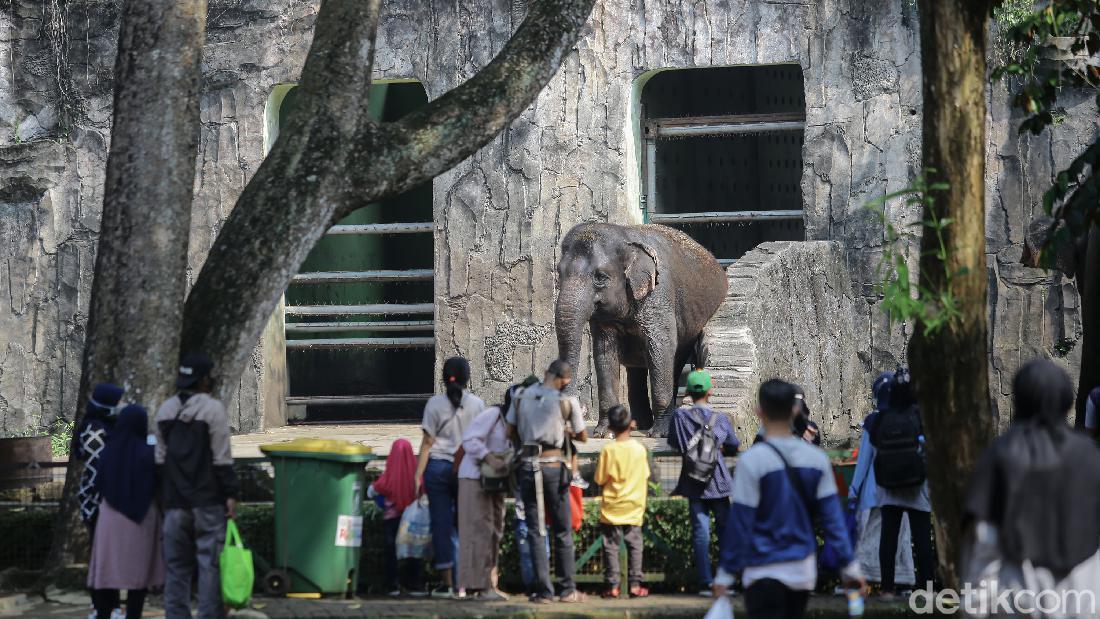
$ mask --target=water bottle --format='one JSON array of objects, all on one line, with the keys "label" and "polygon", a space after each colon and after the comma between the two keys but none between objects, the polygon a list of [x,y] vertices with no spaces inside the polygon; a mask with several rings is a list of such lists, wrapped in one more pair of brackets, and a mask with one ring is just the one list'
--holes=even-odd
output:
[{"label": "water bottle", "polygon": [[848,607],[848,613],[849,617],[862,617],[864,613],[864,599],[859,590],[850,590],[846,592]]}]

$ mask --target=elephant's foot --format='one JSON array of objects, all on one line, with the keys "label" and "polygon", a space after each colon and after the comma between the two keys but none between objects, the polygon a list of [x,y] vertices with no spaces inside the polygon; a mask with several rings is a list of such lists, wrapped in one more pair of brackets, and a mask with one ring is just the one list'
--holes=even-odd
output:
[{"label": "elephant's foot", "polygon": [[663,438],[667,437],[670,427],[672,417],[670,412],[665,412],[657,417],[652,427],[646,435],[650,437]]},{"label": "elephant's foot", "polygon": [[601,420],[593,430],[591,434],[592,438],[610,438],[612,435],[606,420]]}]

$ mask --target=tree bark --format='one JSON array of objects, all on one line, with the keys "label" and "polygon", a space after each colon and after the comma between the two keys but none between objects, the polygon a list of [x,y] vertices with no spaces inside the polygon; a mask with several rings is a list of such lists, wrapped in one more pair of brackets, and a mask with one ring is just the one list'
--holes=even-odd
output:
[{"label": "tree bark", "polygon": [[1076,280],[1081,299],[1082,322],[1081,355],[1081,364],[1076,405],[1076,427],[1084,428],[1086,402],[1089,392],[1100,384],[1100,224],[1093,224],[1088,232],[1082,257],[1077,266]]},{"label": "tree bark", "polygon": [[909,347],[909,360],[927,434],[928,470],[934,512],[938,559],[944,586],[958,586],[956,565],[961,537],[962,507],[971,468],[995,431],[989,396],[987,316],[987,271],[985,257],[985,90],[988,79],[986,67],[987,21],[992,2],[973,0],[919,0],[923,95],[923,166],[930,182],[941,181],[951,184],[948,189],[929,193],[934,202],[925,205],[923,219],[928,220],[932,208],[937,216],[954,220],[943,232],[949,255],[944,263],[935,256],[938,242],[932,231],[926,228],[921,242],[920,278],[934,290],[945,290],[950,274],[955,274],[950,286],[962,315],[927,337],[919,326]]},{"label": "tree bark", "polygon": [[[186,284],[187,253],[194,179],[194,163],[200,128],[198,100],[201,81],[201,59],[207,9],[205,0],[128,0],[123,7],[115,72],[114,116],[106,173],[103,208],[79,393],[86,398],[94,382],[113,382],[127,389],[123,400],[153,408],[169,395],[178,361],[179,330]],[[74,456],[69,462],[45,580],[86,551],[86,536],[77,514],[75,496],[83,463]],[[83,410],[83,397],[73,419],[79,423]]]},{"label": "tree bark", "polygon": [[532,4],[523,23],[495,59],[469,81],[396,123],[373,124],[366,111],[378,1],[326,0],[318,17],[315,38],[302,76],[300,104],[288,126],[245,189],[221,231],[188,298],[184,314],[183,345],[187,350],[206,351],[220,368],[222,390],[235,383],[281,295],[317,240],[335,221],[359,207],[390,197],[437,176],[476,152],[528,107],[554,74],[577,39],[595,0],[544,0]]}]

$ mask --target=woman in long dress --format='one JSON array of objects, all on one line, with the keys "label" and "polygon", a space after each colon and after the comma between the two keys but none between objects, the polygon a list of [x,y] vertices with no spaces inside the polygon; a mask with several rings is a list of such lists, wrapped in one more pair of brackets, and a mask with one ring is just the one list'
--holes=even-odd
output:
[{"label": "woman in long dress", "polygon": [[110,619],[112,612],[119,606],[120,590],[127,590],[126,619],[140,619],[148,588],[164,585],[164,572],[161,545],[161,513],[154,501],[155,483],[154,447],[148,439],[147,412],[142,406],[130,405],[121,411],[106,440],[97,477],[97,489],[102,497],[88,570],[87,586],[92,590],[93,605],[98,619]]}]

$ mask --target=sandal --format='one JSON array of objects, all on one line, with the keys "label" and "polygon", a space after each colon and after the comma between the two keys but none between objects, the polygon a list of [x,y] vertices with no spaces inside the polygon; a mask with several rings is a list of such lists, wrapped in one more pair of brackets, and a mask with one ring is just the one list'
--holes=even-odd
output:
[{"label": "sandal", "polygon": [[636,585],[629,588],[629,594],[631,598],[640,598],[649,596],[650,592],[646,587],[640,585]]},{"label": "sandal", "polygon": [[574,590],[568,594],[563,595],[559,598],[559,602],[564,603],[579,603],[585,601],[586,595],[578,590]]},{"label": "sandal", "polygon": [[616,599],[621,597],[621,591],[619,587],[612,587],[607,589],[601,593],[601,597],[605,599]]}]

